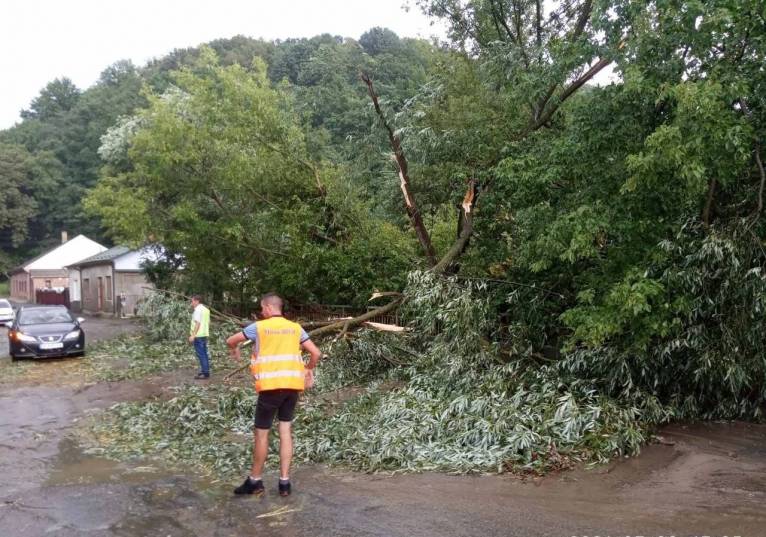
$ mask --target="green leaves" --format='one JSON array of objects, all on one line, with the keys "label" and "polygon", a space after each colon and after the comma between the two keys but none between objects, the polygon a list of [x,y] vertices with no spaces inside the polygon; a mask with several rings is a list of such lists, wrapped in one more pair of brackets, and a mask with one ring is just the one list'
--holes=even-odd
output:
[{"label": "green leaves", "polygon": [[4,208],[0,213],[0,237],[7,237],[5,244],[0,244],[3,248],[8,250],[19,245],[28,237],[31,221],[36,214],[37,204],[32,196],[35,180],[35,170],[32,156],[21,146],[0,144],[0,206]]},{"label": "green leaves", "polygon": [[765,342],[761,326],[766,296],[766,281],[763,277],[764,255],[759,245],[741,238],[741,224],[705,236],[696,225],[688,224],[675,240],[663,242],[661,249],[668,254],[651,268],[654,277],[637,277],[614,288],[600,304],[578,306],[561,317],[574,331],[571,339],[584,345],[573,350],[560,366],[578,376],[599,379],[608,393],[622,397],[636,389],[666,406],[666,411],[680,418],[759,418],[766,395],[762,389],[766,368],[763,356]]},{"label": "green leaves", "polygon": [[561,315],[561,320],[573,331],[570,337],[568,346],[571,351],[579,342],[592,348],[606,344],[611,338],[629,336],[633,345],[645,348],[653,337],[667,334],[668,321],[667,303],[663,303],[665,287],[658,281],[636,273],[627,276],[604,293],[600,291],[598,303],[594,299],[597,293],[592,289],[587,289],[578,293],[578,301],[581,305],[571,308]]}]

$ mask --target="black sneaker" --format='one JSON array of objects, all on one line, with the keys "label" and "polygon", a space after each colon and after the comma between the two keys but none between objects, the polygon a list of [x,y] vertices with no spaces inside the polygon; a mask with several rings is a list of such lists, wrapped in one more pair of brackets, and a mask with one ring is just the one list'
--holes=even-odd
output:
[{"label": "black sneaker", "polygon": [[200,372],[193,378],[196,379],[207,379],[211,376],[208,374],[210,373],[206,374]]},{"label": "black sneaker", "polygon": [[243,483],[238,487],[234,489],[234,494],[239,495],[250,494],[254,494],[259,495],[263,493],[265,489],[262,480],[254,481],[248,476]]},{"label": "black sneaker", "polygon": [[281,496],[285,497],[290,495],[291,493],[291,484],[289,480],[287,481],[283,481],[280,479],[278,487],[280,496]]}]

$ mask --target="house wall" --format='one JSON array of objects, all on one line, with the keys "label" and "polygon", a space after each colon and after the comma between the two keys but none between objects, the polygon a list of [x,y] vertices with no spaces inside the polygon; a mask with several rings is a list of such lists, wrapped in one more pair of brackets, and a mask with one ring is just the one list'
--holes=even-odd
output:
[{"label": "house wall", "polygon": [[140,264],[144,256],[140,250],[133,250],[122,255],[114,260],[115,271],[137,271],[141,269]]},{"label": "house wall", "polygon": [[127,316],[131,316],[135,314],[139,300],[150,292],[149,288],[153,288],[152,284],[148,282],[144,274],[139,272],[115,272],[115,292],[118,298],[121,294],[125,296],[125,305],[122,315]]},{"label": "house wall", "polygon": [[[81,282],[81,306],[83,312],[93,314],[104,313],[115,314],[113,287],[114,283],[113,279],[114,275],[111,263],[104,263],[104,264],[85,267],[80,270]],[[101,282],[102,297],[99,305],[99,277]]]},{"label": "house wall", "polygon": [[69,285],[70,309],[75,312],[79,312],[82,310],[81,299],[81,280],[80,271],[77,269],[69,269]]},{"label": "house wall", "polygon": [[25,272],[21,272],[12,275],[10,279],[10,292],[11,298],[22,301],[29,301],[31,289],[31,284],[29,274]]}]

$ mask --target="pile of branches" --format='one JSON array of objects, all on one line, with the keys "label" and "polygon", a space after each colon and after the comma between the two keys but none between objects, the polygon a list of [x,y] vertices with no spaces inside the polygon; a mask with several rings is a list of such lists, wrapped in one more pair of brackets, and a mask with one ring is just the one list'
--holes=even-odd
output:
[{"label": "pile of branches", "polygon": [[[497,296],[483,282],[414,271],[397,305],[407,331],[379,332],[360,323],[355,331],[347,320],[316,336],[327,356],[320,364],[316,387],[305,395],[296,420],[296,460],[343,465],[366,471],[543,472],[581,462],[601,462],[616,456],[637,453],[656,427],[673,419],[760,419],[765,399],[764,337],[758,319],[766,307],[765,255],[759,246],[724,234],[710,235],[687,232],[661,246],[666,254],[643,276],[656,282],[656,302],[675,304],[674,310],[654,306],[629,321],[634,326],[655,326],[657,315],[667,316],[669,328],[648,340],[638,340],[638,331],[596,347],[577,346],[552,359],[520,346],[509,346],[508,328],[497,316]],[[238,444],[247,442],[255,399],[244,373],[237,389],[217,386],[181,388],[174,400],[123,404],[112,409],[113,446],[123,450],[138,438],[141,450],[223,471],[218,455],[205,446],[212,436],[224,439],[218,447],[237,460],[226,468],[245,468],[250,452]],[[199,421],[199,435],[189,435],[188,424]]]},{"label": "pile of branches", "polygon": [[[564,384],[552,367],[532,367],[524,360],[509,359],[498,346],[485,338],[491,327],[489,302],[482,294],[481,285],[463,285],[427,272],[412,273],[404,311],[412,331],[392,333],[367,328],[325,341],[322,348],[329,356],[321,363],[315,389],[306,395],[296,421],[296,460],[341,464],[366,471],[439,470],[454,472],[523,470],[539,471],[566,466],[577,460],[605,460],[617,454],[634,453],[648,439],[640,408],[601,396],[585,382]],[[110,431],[108,446],[111,454],[160,453],[162,457],[193,462],[217,472],[246,467],[249,451],[240,444],[249,436],[255,397],[241,375],[242,386],[191,386],[179,389],[177,397],[165,400],[115,405],[102,431]],[[221,451],[237,461],[221,462]]]}]

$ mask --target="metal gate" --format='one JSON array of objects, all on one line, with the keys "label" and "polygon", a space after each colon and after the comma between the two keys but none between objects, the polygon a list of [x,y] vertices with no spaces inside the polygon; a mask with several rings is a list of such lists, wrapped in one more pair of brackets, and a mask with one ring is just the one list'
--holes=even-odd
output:
[{"label": "metal gate", "polygon": [[36,304],[55,305],[63,305],[69,308],[70,306],[69,290],[68,288],[61,292],[50,289],[37,289],[35,299]]}]

